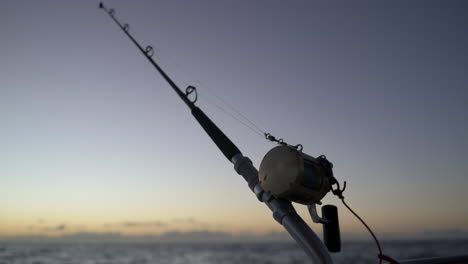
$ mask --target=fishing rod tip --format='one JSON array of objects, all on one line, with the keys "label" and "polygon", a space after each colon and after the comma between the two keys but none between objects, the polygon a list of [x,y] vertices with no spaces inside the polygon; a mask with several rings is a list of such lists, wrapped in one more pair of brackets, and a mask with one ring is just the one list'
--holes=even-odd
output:
[{"label": "fishing rod tip", "polygon": [[99,3],[99,8],[103,8],[104,6],[102,2]]}]

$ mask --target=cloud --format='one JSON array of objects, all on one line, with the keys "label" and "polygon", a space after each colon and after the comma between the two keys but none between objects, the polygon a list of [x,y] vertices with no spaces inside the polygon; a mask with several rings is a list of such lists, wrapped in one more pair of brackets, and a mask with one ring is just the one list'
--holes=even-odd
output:
[{"label": "cloud", "polygon": [[171,223],[176,224],[188,224],[197,227],[205,228],[209,228],[213,226],[205,222],[199,221],[191,217],[186,217],[188,218],[174,218]]},{"label": "cloud", "polygon": [[94,241],[103,240],[107,241],[110,240],[118,240],[122,238],[121,234],[117,232],[77,232],[79,233],[66,234],[61,236],[60,238],[64,240],[90,240]]},{"label": "cloud", "polygon": [[174,223],[192,223],[196,222],[194,218],[189,217],[187,218],[175,218],[171,221]]},{"label": "cloud", "polygon": [[161,234],[158,238],[163,241],[169,242],[173,241],[174,242],[184,241],[185,242],[208,241],[226,241],[233,240],[234,236],[232,234],[225,232],[216,232],[204,230],[200,230],[196,231],[184,232],[175,231],[171,231]]},{"label": "cloud", "polygon": [[120,226],[127,227],[160,227],[167,226],[167,223],[160,221],[127,221],[120,223]]},{"label": "cloud", "polygon": [[110,223],[108,222],[103,224],[103,228],[116,228],[123,227],[127,228],[150,227],[165,227],[173,225],[187,225],[198,229],[202,228],[203,229],[207,229],[212,228],[217,226],[205,222],[199,221],[192,217],[187,217],[185,218],[175,218],[167,222],[163,221],[156,220],[152,221],[139,221],[131,220],[115,223]]},{"label": "cloud", "polygon": [[112,228],[125,227],[129,228],[148,227],[163,227],[169,225],[165,222],[161,221],[154,220],[156,221],[137,221],[130,220],[126,221],[117,223],[104,223],[103,226],[105,228]]},{"label": "cloud", "polygon": [[77,225],[73,227],[76,229],[87,229],[87,226],[85,225]]},{"label": "cloud", "polygon": [[64,224],[59,224],[61,225],[53,226],[45,227],[44,226],[43,231],[52,232],[58,232],[63,231],[68,227]]}]

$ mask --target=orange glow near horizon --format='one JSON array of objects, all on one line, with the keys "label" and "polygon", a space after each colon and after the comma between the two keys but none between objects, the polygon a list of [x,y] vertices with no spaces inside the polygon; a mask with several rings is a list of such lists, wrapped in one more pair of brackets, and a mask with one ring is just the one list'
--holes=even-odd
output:
[{"label": "orange glow near horizon", "polygon": [[[273,232],[280,232],[284,229],[273,219],[270,212],[259,203],[260,207],[256,206],[239,209],[235,212],[231,209],[219,209],[215,211],[200,207],[196,208],[199,214],[182,215],[183,210],[175,206],[170,210],[164,210],[159,213],[144,213],[135,208],[115,210],[111,209],[101,211],[88,209],[79,211],[49,208],[49,213],[46,208],[27,211],[13,210],[4,210],[0,218],[0,236],[6,237],[11,236],[39,235],[54,236],[84,232],[99,233],[119,233],[123,235],[156,235],[171,231],[188,232],[201,230],[205,231],[224,232],[235,234],[249,233],[254,234],[263,234]],[[449,229],[454,226],[464,226],[463,220],[446,218],[430,219],[430,213],[426,216],[420,213],[402,210],[401,212],[405,217],[405,222],[401,221],[401,215],[382,212],[378,214],[371,214],[372,210],[359,207],[355,208],[377,233],[403,233],[420,232],[427,230]],[[343,207],[339,205],[340,223],[342,232],[349,233],[366,233],[364,227]],[[296,207],[306,222],[310,223],[314,230],[321,232],[321,226],[312,223],[305,207],[297,205]],[[256,201],[252,199],[251,203],[255,205]]]}]

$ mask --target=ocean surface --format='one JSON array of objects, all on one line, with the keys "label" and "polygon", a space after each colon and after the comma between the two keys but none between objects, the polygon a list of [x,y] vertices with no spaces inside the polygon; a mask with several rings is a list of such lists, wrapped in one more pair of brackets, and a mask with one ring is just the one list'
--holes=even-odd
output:
[{"label": "ocean surface", "polygon": [[[235,243],[191,244],[160,244],[156,243],[110,244],[75,244],[11,243],[1,243],[0,248],[0,264],[37,264],[48,263],[55,264],[59,263],[70,264],[74,263],[87,264],[144,264],[148,263],[177,264],[187,263],[200,264],[235,264],[256,263],[261,264],[292,263],[310,263],[300,248],[293,243]],[[468,240],[464,241],[408,241],[383,243],[384,253],[398,260],[427,257],[433,257],[468,254]],[[332,255],[336,263],[378,263],[376,258],[377,252],[376,246],[370,242],[356,242],[343,242],[342,252]]]}]

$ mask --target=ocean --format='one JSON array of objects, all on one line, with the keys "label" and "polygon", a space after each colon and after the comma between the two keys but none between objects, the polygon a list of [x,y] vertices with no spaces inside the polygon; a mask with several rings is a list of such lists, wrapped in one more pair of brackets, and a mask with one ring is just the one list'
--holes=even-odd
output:
[{"label": "ocean", "polygon": [[[0,264],[75,264],[144,264],[148,263],[177,264],[191,263],[196,264],[241,264],[251,263],[262,264],[291,263],[295,264],[304,263],[309,263],[307,257],[295,243],[278,243],[235,243],[187,244],[135,243],[129,244],[117,243],[111,244],[97,243],[77,244],[69,243],[65,244],[27,243],[0,243]],[[435,257],[468,254],[468,240],[459,241],[416,241],[386,242],[382,244],[384,253],[398,260],[427,257]],[[376,258],[377,252],[375,244],[365,241],[343,242],[341,252],[332,255],[336,264],[347,263],[378,263]]]}]

